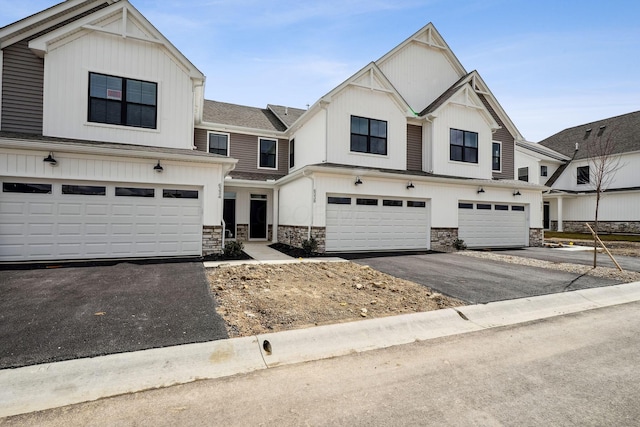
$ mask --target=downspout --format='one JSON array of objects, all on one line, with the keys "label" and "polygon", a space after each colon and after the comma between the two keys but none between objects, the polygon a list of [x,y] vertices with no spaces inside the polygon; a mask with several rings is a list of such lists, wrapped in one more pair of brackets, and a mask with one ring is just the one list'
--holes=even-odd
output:
[{"label": "downspout", "polygon": [[307,239],[311,239],[311,231],[314,219],[314,212],[315,194],[316,190],[315,179],[312,172],[308,175],[307,174],[308,170],[304,170],[302,175],[307,178],[311,180],[312,184],[311,198],[310,211],[310,221],[308,226]]}]

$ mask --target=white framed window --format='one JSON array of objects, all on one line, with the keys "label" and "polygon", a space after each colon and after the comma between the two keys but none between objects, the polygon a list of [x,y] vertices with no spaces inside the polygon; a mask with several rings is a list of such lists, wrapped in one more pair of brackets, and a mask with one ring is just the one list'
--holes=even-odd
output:
[{"label": "white framed window", "polygon": [[212,132],[208,132],[208,152],[225,156],[229,156],[229,144],[230,136],[228,133]]},{"label": "white framed window", "polygon": [[450,128],[450,160],[455,161],[469,163],[478,163],[478,133],[474,132]]},{"label": "white framed window", "polygon": [[351,131],[350,148],[351,152],[356,152],[383,155],[387,155],[387,122],[385,121],[362,117],[355,116],[351,116]]},{"label": "white framed window", "polygon": [[529,180],[529,171],[528,167],[520,167],[522,168],[518,168],[518,180],[526,182],[530,181]]},{"label": "white framed window", "polygon": [[277,169],[278,161],[277,155],[278,149],[278,140],[274,138],[259,138],[258,151],[258,168],[263,169]]},{"label": "white framed window", "polygon": [[289,169],[293,168],[295,165],[295,139],[291,139],[289,143]]},{"label": "white framed window", "polygon": [[543,165],[541,165],[540,169],[540,173],[542,177],[547,177],[548,175],[548,170],[547,166]]},{"label": "white framed window", "polygon": [[498,141],[492,141],[492,171],[498,173],[502,171],[502,143]]}]

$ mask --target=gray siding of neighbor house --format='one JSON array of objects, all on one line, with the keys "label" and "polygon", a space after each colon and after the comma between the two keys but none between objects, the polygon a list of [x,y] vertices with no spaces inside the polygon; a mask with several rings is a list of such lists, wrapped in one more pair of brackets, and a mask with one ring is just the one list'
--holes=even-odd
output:
[{"label": "gray siding of neighbor house", "polygon": [[420,126],[407,124],[407,163],[406,168],[408,170],[423,171],[422,160],[423,155],[422,132],[422,127]]},{"label": "gray siding of neighbor house", "polygon": [[492,137],[492,141],[498,141],[502,143],[502,173],[493,173],[493,177],[499,179],[514,179],[514,160],[515,142],[514,138],[506,128],[503,122],[490,105],[483,94],[479,94],[480,99],[496,121],[501,127],[501,128],[494,133]]},{"label": "gray siding of neighbor house", "polygon": [[28,47],[28,41],[24,40],[8,47],[3,50],[2,91],[1,131],[42,134],[43,112],[43,95],[44,61],[31,52]]},{"label": "gray siding of neighbor house", "polygon": [[[261,174],[272,176],[277,175],[281,177],[286,175],[288,171],[288,158],[289,152],[288,148],[289,142],[287,139],[278,139],[277,169],[258,169],[258,145],[260,136],[225,132],[221,131],[223,133],[229,133],[229,156],[239,160],[232,174],[244,173],[260,175]],[[208,149],[207,130],[196,128],[194,134],[194,144],[198,150],[206,152]],[[264,136],[264,138],[273,139],[277,139],[270,137]]]}]

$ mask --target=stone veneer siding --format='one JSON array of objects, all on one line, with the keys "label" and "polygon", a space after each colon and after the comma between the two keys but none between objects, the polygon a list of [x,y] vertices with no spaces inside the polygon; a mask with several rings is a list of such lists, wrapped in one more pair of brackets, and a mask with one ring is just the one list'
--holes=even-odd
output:
[{"label": "stone veneer siding", "polygon": [[[599,221],[599,233],[625,233],[640,234],[640,221]],[[591,227],[594,227],[594,221],[563,221],[563,232],[590,233],[584,222],[588,222]],[[550,225],[552,231],[557,231],[557,221],[551,221]]]},{"label": "stone veneer siding", "polygon": [[223,230],[222,226],[203,226],[202,241],[202,255],[204,256],[213,254],[217,254],[222,252],[222,236]]},{"label": "stone veneer siding", "polygon": [[[308,238],[308,226],[300,226],[278,225],[278,242],[281,243],[300,248],[302,247],[302,242]],[[311,227],[311,235],[318,243],[317,253],[326,253],[326,227]]]},{"label": "stone veneer siding", "polygon": [[456,250],[453,245],[455,240],[458,239],[458,228],[431,228],[431,250],[435,251],[446,252],[453,252]]},{"label": "stone veneer siding", "polygon": [[529,246],[532,247],[542,247],[544,243],[544,230],[541,228],[530,228],[529,231]]}]

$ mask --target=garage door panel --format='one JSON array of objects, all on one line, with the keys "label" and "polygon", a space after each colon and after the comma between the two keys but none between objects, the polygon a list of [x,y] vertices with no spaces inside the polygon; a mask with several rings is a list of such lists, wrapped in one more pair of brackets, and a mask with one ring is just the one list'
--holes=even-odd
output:
[{"label": "garage door panel", "polygon": [[357,196],[340,195],[335,197],[352,198],[352,204],[334,204],[328,203],[326,215],[326,247],[328,251],[360,251],[406,249],[425,249],[429,247],[429,237],[430,223],[427,209],[418,210],[408,206],[406,201],[402,201],[402,206],[384,206],[382,198],[367,197],[378,200],[378,205],[356,205]]},{"label": "garage door panel", "polygon": [[494,247],[521,247],[527,244],[528,229],[525,211],[503,210],[495,210],[495,204],[491,204],[492,210],[478,209],[475,203],[470,203],[475,207],[472,209],[459,209],[459,238],[462,239],[469,248]]},{"label": "garage door panel", "polygon": [[[114,186],[107,186],[106,196],[85,194],[63,195],[60,190],[61,183],[52,183],[52,194],[34,194],[2,192],[0,207],[0,261],[38,260],[181,255],[200,255],[202,248],[202,199],[171,199],[162,197],[162,187],[156,186],[155,191],[156,197],[150,198],[115,196]],[[131,187],[151,187],[148,185],[131,185]],[[95,185],[105,186],[103,182]]]}]

